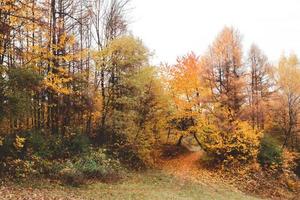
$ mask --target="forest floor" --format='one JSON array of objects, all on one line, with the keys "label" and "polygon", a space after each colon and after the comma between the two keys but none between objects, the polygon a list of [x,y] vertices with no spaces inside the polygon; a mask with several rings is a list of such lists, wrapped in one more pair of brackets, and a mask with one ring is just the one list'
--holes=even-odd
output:
[{"label": "forest floor", "polygon": [[178,155],[173,158],[165,159],[161,160],[158,164],[160,169],[141,172],[130,173],[127,177],[120,181],[115,183],[111,183],[93,182],[80,187],[76,187],[64,186],[57,183],[51,183],[51,181],[40,181],[4,184],[0,185],[0,199],[31,199],[38,200],[55,199],[59,200],[68,199],[85,199],[124,200],[128,199],[147,200],[197,200],[222,199],[226,200],[237,199],[259,199],[243,193],[229,184],[222,182],[210,174],[209,171],[201,172],[198,167],[199,159],[203,154],[200,152],[186,152],[186,153]]}]

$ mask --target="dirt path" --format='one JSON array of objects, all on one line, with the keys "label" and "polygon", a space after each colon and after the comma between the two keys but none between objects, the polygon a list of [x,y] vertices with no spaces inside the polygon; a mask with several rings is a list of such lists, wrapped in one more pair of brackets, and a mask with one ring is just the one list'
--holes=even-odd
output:
[{"label": "dirt path", "polygon": [[160,164],[159,164],[161,169],[168,174],[170,174],[183,180],[184,181],[188,180],[189,181],[193,181],[201,184],[210,185],[211,187],[215,187],[215,186],[220,184],[220,180],[213,171],[207,169],[201,166],[200,158],[204,155],[204,151],[198,151],[196,152],[188,152],[184,154],[177,156],[174,158],[161,160]]},{"label": "dirt path", "polygon": [[203,154],[201,151],[197,151],[199,152],[189,152],[172,159],[163,160],[161,164],[162,169],[168,172],[185,179],[190,179],[194,177],[196,171],[197,172],[198,170],[199,160]]},{"label": "dirt path", "polygon": [[216,189],[220,187],[220,186],[229,190],[238,191],[233,185],[233,184],[224,179],[224,174],[220,174],[220,171],[215,171],[211,169],[206,168],[201,161],[201,158],[206,154],[202,151],[198,151],[196,152],[187,152],[183,154],[174,157],[170,159],[162,159],[159,164],[160,169],[165,173],[169,174],[178,178],[183,181],[191,181],[199,184],[208,186]]},{"label": "dirt path", "polygon": [[242,176],[243,171],[237,172],[236,176],[228,172],[228,173],[218,170],[209,169],[201,162],[201,158],[206,154],[202,151],[198,151],[196,152],[188,152],[175,156],[172,158],[166,158],[162,159],[159,165],[163,172],[177,178],[179,184],[185,184],[185,182],[193,182],[216,191],[222,190],[223,191],[229,191],[234,193],[238,193],[243,191],[249,194],[255,194],[255,196],[259,196],[267,198],[278,199],[298,199],[297,194],[287,190],[284,186],[265,176],[261,173],[246,175]]}]

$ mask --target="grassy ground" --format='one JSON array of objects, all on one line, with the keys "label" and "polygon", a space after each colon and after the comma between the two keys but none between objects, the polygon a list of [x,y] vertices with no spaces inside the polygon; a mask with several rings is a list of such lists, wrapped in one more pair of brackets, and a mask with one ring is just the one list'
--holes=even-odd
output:
[{"label": "grassy ground", "polygon": [[222,199],[226,200],[231,199],[256,199],[232,188],[221,185],[211,184],[205,184],[189,180],[176,177],[168,174],[163,171],[149,171],[147,172],[130,174],[127,178],[117,183],[104,183],[96,182],[77,188],[46,182],[37,182],[34,184],[27,182],[20,184],[7,185],[0,188],[0,199],[98,199],[111,200],[109,199],[132,200],[136,199],[139,200],[169,200],[197,200]]}]

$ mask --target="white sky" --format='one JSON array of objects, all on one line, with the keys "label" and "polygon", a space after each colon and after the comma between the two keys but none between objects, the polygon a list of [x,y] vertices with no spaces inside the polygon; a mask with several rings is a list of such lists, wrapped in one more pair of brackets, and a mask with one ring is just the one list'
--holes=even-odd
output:
[{"label": "white sky", "polygon": [[158,64],[162,62],[174,63],[177,56],[181,56],[191,51],[199,55],[204,53],[207,49],[208,45],[212,43],[214,39],[224,26],[231,26],[238,28],[243,37],[244,52],[247,52],[251,43],[255,43],[261,48],[271,61],[276,61],[284,53],[288,54],[292,52],[300,55],[300,0],[132,0],[131,7],[133,7],[130,28],[133,34],[143,40],[143,41],[150,50],[154,51],[153,64]]}]

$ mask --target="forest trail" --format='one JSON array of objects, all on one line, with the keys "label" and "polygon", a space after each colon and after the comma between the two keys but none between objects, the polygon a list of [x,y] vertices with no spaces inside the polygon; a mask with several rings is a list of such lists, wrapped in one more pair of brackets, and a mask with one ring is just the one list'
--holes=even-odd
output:
[{"label": "forest trail", "polygon": [[162,161],[161,166],[163,170],[181,178],[186,179],[193,179],[197,178],[197,176],[199,169],[199,161],[204,152],[201,151],[198,151],[194,152],[188,152],[171,159],[166,159]]},{"label": "forest trail", "polygon": [[197,151],[188,151],[171,158],[166,158],[162,159],[159,163],[159,167],[163,172],[181,180],[181,182],[190,181],[200,184],[212,187],[213,188],[218,188],[220,184],[224,184],[224,187],[228,185],[223,183],[214,171],[210,170],[203,166],[201,162],[201,158],[206,155],[203,150]]}]

